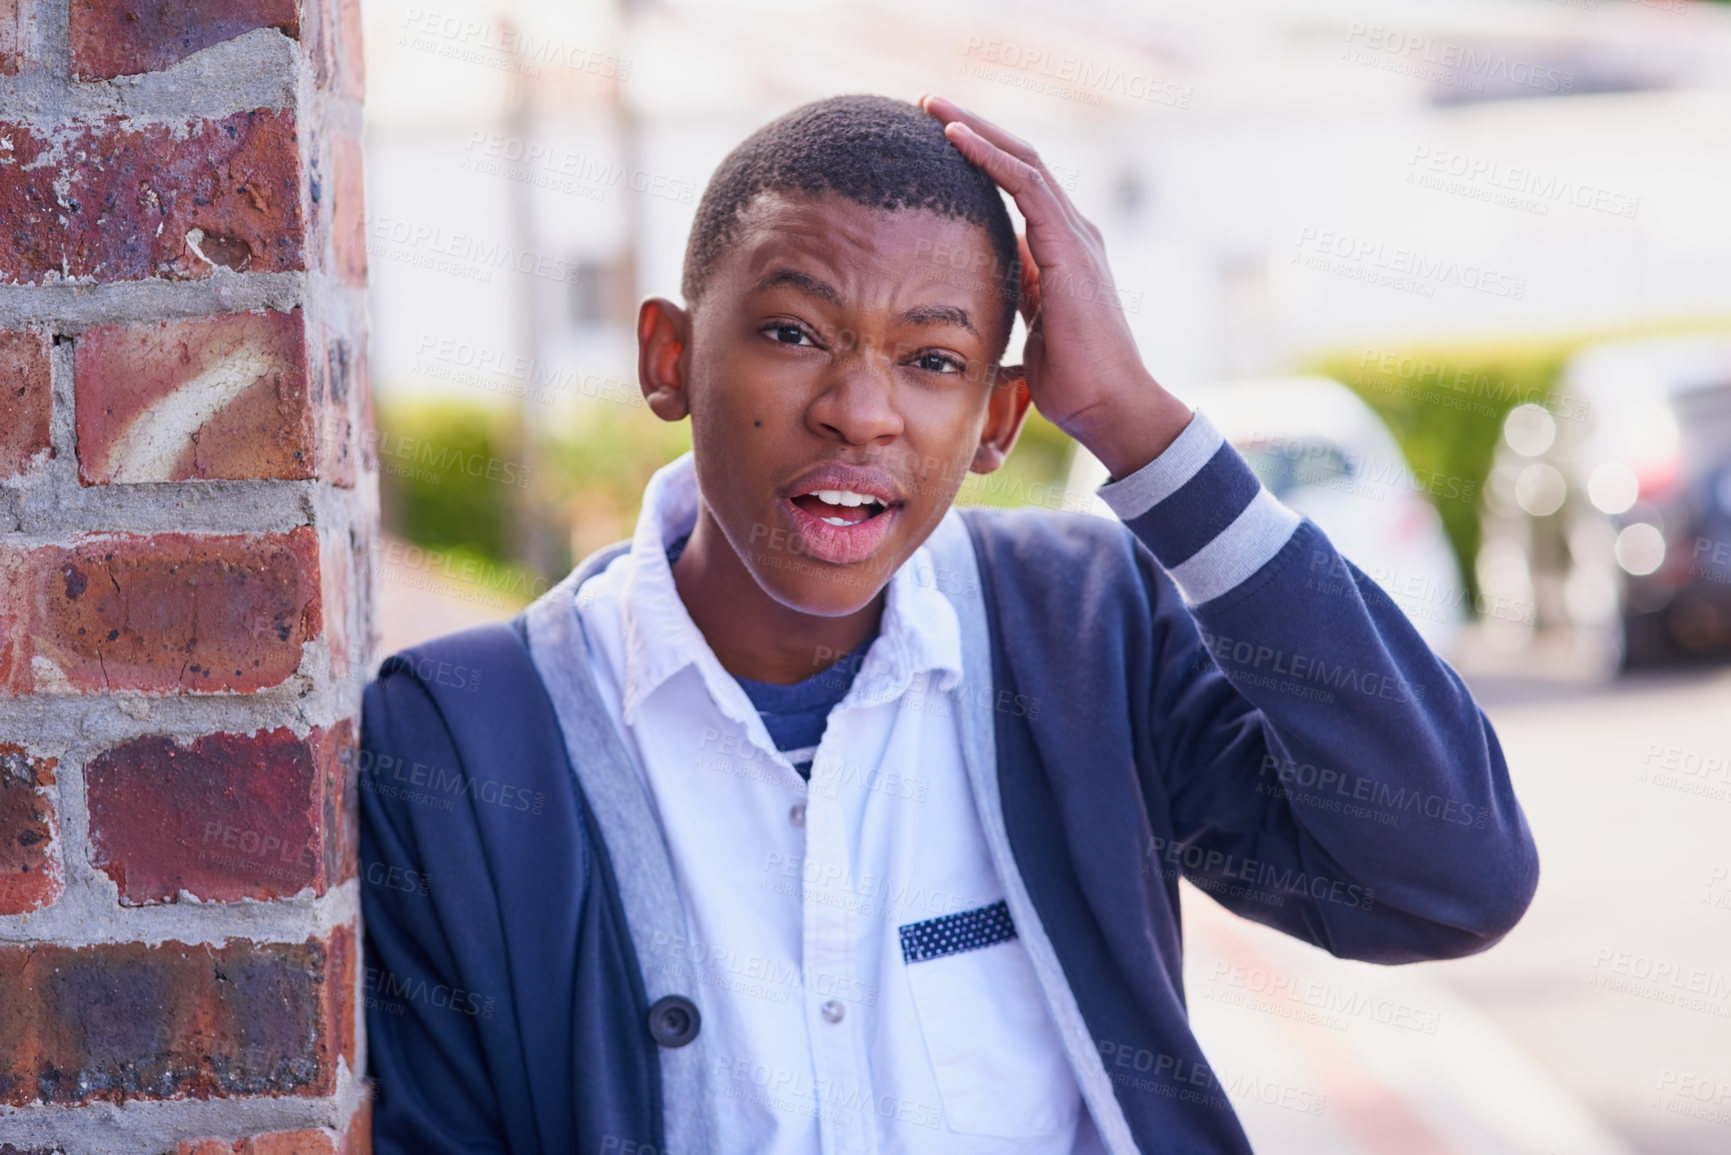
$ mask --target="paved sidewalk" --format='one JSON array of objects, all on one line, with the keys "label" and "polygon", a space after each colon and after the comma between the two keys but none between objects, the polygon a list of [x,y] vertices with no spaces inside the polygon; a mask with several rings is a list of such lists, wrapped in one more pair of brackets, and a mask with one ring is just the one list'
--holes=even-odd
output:
[{"label": "paved sidewalk", "polygon": [[1427,970],[1346,962],[1267,928],[1237,918],[1185,883],[1186,988],[1193,1022],[1223,1089],[1239,1113],[1259,1155],[1634,1155],[1490,1018],[1435,981]]}]

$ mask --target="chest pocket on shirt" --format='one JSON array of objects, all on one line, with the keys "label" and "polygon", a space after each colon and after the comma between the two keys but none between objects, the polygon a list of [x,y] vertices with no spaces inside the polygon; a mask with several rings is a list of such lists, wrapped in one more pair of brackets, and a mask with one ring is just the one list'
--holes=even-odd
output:
[{"label": "chest pocket on shirt", "polygon": [[950,1129],[958,1133],[1011,1138],[1030,1138],[1074,1130],[1081,1097],[1025,948],[1019,940],[1004,901],[988,906],[898,927],[906,973]]}]

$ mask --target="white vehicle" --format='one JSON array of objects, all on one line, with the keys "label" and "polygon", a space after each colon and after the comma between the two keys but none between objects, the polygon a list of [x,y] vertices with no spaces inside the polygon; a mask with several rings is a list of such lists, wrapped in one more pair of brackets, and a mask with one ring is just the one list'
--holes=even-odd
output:
[{"label": "white vehicle", "polygon": [[[1471,611],[1459,568],[1430,495],[1477,505],[1478,495],[1471,482],[1456,478],[1417,477],[1381,418],[1345,385],[1325,377],[1292,377],[1225,382],[1174,391],[1202,411],[1257,472],[1264,485],[1287,506],[1315,521],[1342,555],[1382,586],[1432,648],[1447,657]],[[1073,452],[1067,483],[1067,508],[1086,508],[1109,518],[1114,514],[1093,492],[1110,474],[1099,460],[1078,444]]]}]

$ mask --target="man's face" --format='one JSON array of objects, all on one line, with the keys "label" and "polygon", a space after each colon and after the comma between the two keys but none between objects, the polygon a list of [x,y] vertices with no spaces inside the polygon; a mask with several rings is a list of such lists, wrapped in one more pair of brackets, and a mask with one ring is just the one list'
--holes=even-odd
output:
[{"label": "man's face", "polygon": [[1003,341],[1007,312],[988,236],[982,227],[926,211],[877,211],[832,194],[809,196],[771,193],[758,197],[739,224],[736,241],[711,270],[684,359],[698,483],[718,527],[760,587],[790,609],[827,616],[852,613],[868,602],[941,520],[970,468],[986,473],[1002,458],[979,448],[990,411],[996,428],[1013,405],[990,362]]}]

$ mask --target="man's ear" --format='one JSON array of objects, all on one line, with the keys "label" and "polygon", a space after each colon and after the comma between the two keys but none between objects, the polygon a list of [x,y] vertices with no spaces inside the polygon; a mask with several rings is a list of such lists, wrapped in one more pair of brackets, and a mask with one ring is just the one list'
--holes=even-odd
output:
[{"label": "man's ear", "polygon": [[650,297],[641,302],[637,324],[637,337],[639,349],[638,368],[641,390],[651,411],[664,421],[677,422],[690,413],[687,390],[685,351],[689,343],[691,317],[689,311],[664,298]]},{"label": "man's ear", "polygon": [[999,366],[994,370],[986,418],[969,471],[981,474],[993,473],[1002,466],[1014,447],[1029,412],[1031,400],[1022,366]]}]

